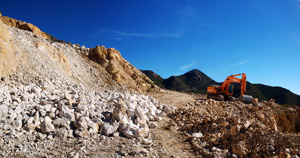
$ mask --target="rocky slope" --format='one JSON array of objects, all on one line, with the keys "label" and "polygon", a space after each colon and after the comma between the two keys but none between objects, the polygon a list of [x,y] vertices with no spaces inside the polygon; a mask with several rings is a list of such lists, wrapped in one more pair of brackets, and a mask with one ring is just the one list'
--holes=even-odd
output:
[{"label": "rocky slope", "polygon": [[[76,44],[73,45],[60,42],[55,42],[58,40],[52,40],[53,36],[46,34],[32,24],[24,22],[7,17],[0,17],[1,21],[0,22],[1,32],[0,37],[1,50],[0,54],[1,58],[0,73],[1,71],[0,77],[16,72],[20,72],[26,74],[31,74],[34,76],[43,76],[49,79],[54,79],[57,77],[67,78],[87,86],[96,87],[97,83],[102,82],[101,84],[123,84],[136,91],[141,93],[157,88],[150,79],[133,66],[121,56],[120,52],[112,48],[106,48],[103,46],[97,46],[94,48],[85,48],[84,46],[80,47]],[[29,27],[30,29],[25,29]]]}]

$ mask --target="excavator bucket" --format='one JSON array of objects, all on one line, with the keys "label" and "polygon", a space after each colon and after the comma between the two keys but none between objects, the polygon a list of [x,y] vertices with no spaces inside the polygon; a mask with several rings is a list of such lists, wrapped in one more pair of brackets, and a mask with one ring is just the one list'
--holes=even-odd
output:
[{"label": "excavator bucket", "polygon": [[246,104],[249,104],[253,102],[253,97],[249,95],[241,95],[239,98],[239,100]]}]

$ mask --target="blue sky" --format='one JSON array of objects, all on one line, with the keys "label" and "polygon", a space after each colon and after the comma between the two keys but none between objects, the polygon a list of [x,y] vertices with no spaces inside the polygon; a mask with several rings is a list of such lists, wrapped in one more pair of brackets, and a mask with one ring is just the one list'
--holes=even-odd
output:
[{"label": "blue sky", "polygon": [[205,73],[218,82],[222,81],[229,75],[245,72],[249,82],[260,83],[273,86],[282,86],[295,93],[300,94],[300,1],[296,0],[216,0],[212,1],[206,0],[107,0],[92,1],[90,0],[80,1],[75,0],[71,1],[7,1],[1,1],[0,9],[3,15],[11,17],[37,25],[41,30],[51,34],[57,38],[89,47],[100,45],[116,48],[121,52],[122,56],[136,67],[145,70],[152,70],[165,78],[174,75],[180,75],[192,69],[198,69]]}]

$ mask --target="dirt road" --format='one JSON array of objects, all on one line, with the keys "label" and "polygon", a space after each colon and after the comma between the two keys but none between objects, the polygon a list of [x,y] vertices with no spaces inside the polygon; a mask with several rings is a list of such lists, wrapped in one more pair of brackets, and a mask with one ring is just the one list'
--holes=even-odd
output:
[{"label": "dirt road", "polygon": [[[188,138],[176,129],[176,126],[173,126],[173,122],[169,117],[165,116],[162,121],[159,122],[159,124],[158,128],[150,131],[153,135],[153,151],[158,151],[158,155],[156,156],[163,157],[196,157],[196,156],[191,148],[191,145],[185,140]],[[191,95],[177,92],[173,91],[166,91],[162,93],[157,93],[151,94],[152,96],[164,104],[167,104],[172,105],[177,107],[181,107],[185,106],[189,102],[193,102],[198,97]]]}]

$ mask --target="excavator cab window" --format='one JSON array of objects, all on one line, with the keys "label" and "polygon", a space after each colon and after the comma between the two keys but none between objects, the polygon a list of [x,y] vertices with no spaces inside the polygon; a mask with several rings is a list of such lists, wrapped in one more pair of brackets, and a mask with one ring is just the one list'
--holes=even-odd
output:
[{"label": "excavator cab window", "polygon": [[233,85],[231,83],[228,88],[228,93],[232,95],[233,93]]}]

